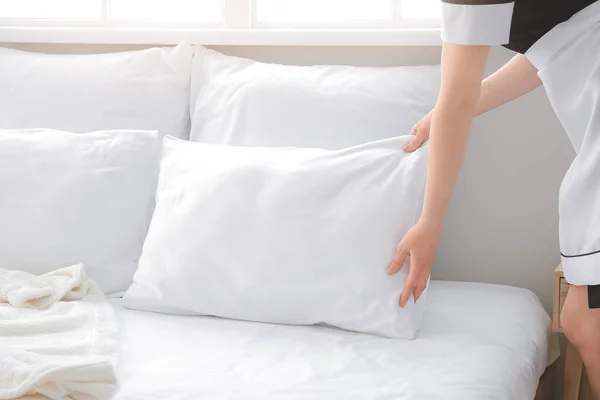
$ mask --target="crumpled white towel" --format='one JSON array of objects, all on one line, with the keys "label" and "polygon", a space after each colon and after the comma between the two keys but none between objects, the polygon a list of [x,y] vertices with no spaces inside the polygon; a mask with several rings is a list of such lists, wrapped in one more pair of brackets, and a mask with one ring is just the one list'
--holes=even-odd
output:
[{"label": "crumpled white towel", "polygon": [[59,269],[40,276],[36,276],[22,271],[15,271],[0,269],[0,303],[8,303],[14,307],[23,308],[45,309],[58,301],[73,301],[81,299],[89,294],[102,294],[95,282],[86,278],[86,273],[83,263]]},{"label": "crumpled white towel", "polygon": [[91,400],[107,400],[112,398],[117,386],[116,371],[118,348],[118,322],[113,310],[93,281],[85,281],[85,269],[81,266],[72,266],[32,279],[31,275],[0,270],[1,283],[0,306],[0,400],[12,399]]}]

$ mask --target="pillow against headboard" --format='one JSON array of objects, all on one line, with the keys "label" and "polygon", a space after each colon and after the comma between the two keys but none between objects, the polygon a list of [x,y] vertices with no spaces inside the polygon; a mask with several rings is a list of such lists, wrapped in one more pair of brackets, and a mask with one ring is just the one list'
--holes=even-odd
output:
[{"label": "pillow against headboard", "polygon": [[22,130],[0,130],[0,268],[19,270],[38,275],[83,262],[90,278],[96,281],[106,294],[125,290],[132,281],[152,214],[159,166],[160,140],[156,131],[115,130],[80,134],[44,129],[26,129]]},{"label": "pillow against headboard", "polygon": [[192,47],[186,43],[173,48],[156,48],[118,53],[73,55],[33,53],[4,48],[0,49],[0,129],[46,128],[81,133],[103,130],[120,129],[158,130],[162,136],[168,134],[182,138],[189,138],[189,95],[192,53]]},{"label": "pillow against headboard", "polygon": [[409,134],[414,124],[435,106],[440,83],[440,66],[412,66],[383,68],[340,66],[289,66],[257,62],[252,60],[228,56],[198,46],[194,51],[191,98],[192,119],[191,140],[219,144],[258,146],[305,147],[340,149],[377,140]]}]

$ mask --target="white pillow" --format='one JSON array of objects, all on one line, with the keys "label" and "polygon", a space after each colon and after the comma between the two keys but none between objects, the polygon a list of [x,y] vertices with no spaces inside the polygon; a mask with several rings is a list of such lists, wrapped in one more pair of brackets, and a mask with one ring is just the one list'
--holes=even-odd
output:
[{"label": "white pillow", "polygon": [[126,290],[131,283],[151,217],[158,172],[160,141],[156,132],[134,131],[111,131],[91,133],[83,135],[47,130],[0,130],[0,266],[7,269],[20,270],[35,274],[41,274],[77,263],[84,263],[91,278],[97,281],[106,293]]},{"label": "white pillow", "polygon": [[440,86],[440,71],[438,66],[418,66],[386,68],[373,68],[342,66],[288,66],[264,63],[228,56],[203,48],[196,48],[193,64],[191,100],[192,112],[191,140],[219,144],[258,146],[302,147],[340,149],[372,141],[409,134],[414,124],[434,107]]},{"label": "white pillow", "polygon": [[398,304],[408,269],[395,276],[389,276],[385,271],[401,238],[416,221],[420,212],[426,172],[426,148],[409,155],[400,149],[411,138],[401,137],[336,151],[316,149],[284,149],[225,146],[185,142],[170,138],[165,138],[156,199],[156,207],[133,284],[124,296],[125,305],[130,308],[177,314],[204,314],[236,319],[288,324],[327,324],[350,330],[370,333],[396,338],[413,338],[418,328],[422,312],[412,301],[402,310]]},{"label": "white pillow", "polygon": [[158,130],[163,136],[168,134],[183,138],[189,138],[190,117],[189,107],[192,48],[185,43],[174,48],[166,49],[155,48],[139,51],[104,54],[68,55],[32,53],[0,48],[0,129],[45,128],[79,133],[115,129]]}]

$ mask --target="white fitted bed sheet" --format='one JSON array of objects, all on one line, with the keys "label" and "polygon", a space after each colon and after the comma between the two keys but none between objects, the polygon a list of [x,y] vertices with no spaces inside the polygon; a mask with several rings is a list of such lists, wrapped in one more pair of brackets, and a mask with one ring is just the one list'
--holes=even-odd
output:
[{"label": "white fitted bed sheet", "polygon": [[557,355],[550,331],[550,319],[535,295],[523,289],[496,285],[432,281],[421,331],[416,341],[395,340],[318,326],[282,326],[205,317],[174,316],[123,309],[118,298],[111,300],[119,316],[121,332],[121,350],[119,372],[120,389],[115,400],[149,400],[252,399],[269,400],[308,399],[331,400],[343,399],[370,400],[530,400],[534,398],[540,376]]}]

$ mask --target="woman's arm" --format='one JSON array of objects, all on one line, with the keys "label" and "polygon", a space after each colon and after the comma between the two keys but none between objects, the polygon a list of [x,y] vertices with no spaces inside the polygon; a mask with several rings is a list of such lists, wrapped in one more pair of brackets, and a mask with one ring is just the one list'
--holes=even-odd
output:
[{"label": "woman's arm", "polygon": [[398,246],[396,256],[387,272],[393,274],[401,269],[407,257],[410,257],[409,275],[400,300],[400,305],[404,306],[413,293],[415,300],[419,298],[425,288],[430,274],[444,219],[459,173],[467,143],[470,129],[480,96],[482,78],[490,46],[472,46],[444,43],[442,54],[442,80],[439,98],[433,113],[429,149],[429,160],[423,212],[419,221],[405,236]]},{"label": "woman's arm", "polygon": [[[476,109],[475,116],[480,115],[511,101],[528,93],[543,84],[537,74],[537,70],[524,55],[520,54],[514,57],[501,68],[487,78],[481,83],[480,96]],[[419,148],[429,137],[431,121],[432,111],[416,124],[411,133],[415,137],[412,142],[405,147],[405,151],[412,152]]]},{"label": "woman's arm", "polygon": [[429,148],[429,159],[425,201],[421,220],[433,225],[440,229],[459,173],[467,143],[470,129],[481,92],[481,81],[489,51],[489,46],[468,46],[452,44],[446,44],[443,49],[442,60],[442,83],[439,98],[433,113],[431,133]]},{"label": "woman's arm", "polygon": [[522,96],[530,92],[540,86],[542,82],[538,76],[538,71],[524,55],[518,54],[492,75],[484,80],[481,85],[481,94],[476,111],[476,115],[480,115]]}]

